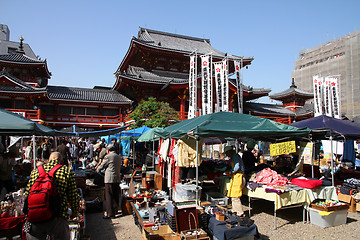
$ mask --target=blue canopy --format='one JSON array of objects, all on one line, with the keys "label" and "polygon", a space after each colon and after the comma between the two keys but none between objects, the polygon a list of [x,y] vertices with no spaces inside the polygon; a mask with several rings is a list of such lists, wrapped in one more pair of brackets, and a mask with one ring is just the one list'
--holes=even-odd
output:
[{"label": "blue canopy", "polygon": [[121,132],[121,136],[140,136],[147,131],[151,129],[151,128],[144,126],[139,128],[133,129],[126,131]]},{"label": "blue canopy", "polygon": [[322,130],[327,131],[329,136],[330,135],[335,137],[339,137],[343,136],[347,139],[360,139],[360,125],[349,121],[345,120],[338,119],[323,115],[320,116],[304,120],[290,124],[292,126],[300,128],[307,127],[313,130]]}]

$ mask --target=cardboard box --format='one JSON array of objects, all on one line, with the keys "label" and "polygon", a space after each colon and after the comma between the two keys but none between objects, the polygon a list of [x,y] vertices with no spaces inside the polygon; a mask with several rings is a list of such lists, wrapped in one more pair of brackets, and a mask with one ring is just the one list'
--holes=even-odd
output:
[{"label": "cardboard box", "polygon": [[321,210],[318,210],[313,208],[309,208],[310,216],[310,220],[312,224],[319,226],[323,228],[332,227],[344,224],[346,224],[347,218],[347,210],[340,210],[331,212],[329,215],[325,216],[320,215]]},{"label": "cardboard box", "polygon": [[349,208],[348,211],[350,212],[354,212],[358,211],[356,209],[356,203],[352,197],[350,196],[352,195],[341,194],[343,193],[338,193],[338,197],[339,201],[344,202],[349,204]]},{"label": "cardboard box", "polygon": [[153,227],[144,227],[143,230],[143,239],[146,240],[180,240],[181,238],[178,234],[174,233],[168,225],[160,225],[157,230],[152,228]]}]

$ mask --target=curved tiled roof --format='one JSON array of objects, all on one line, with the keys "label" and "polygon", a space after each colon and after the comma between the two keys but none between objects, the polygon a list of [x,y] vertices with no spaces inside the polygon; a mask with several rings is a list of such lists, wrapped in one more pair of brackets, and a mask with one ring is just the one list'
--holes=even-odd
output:
[{"label": "curved tiled roof", "polygon": [[266,114],[276,115],[293,116],[298,116],[307,115],[313,112],[313,105],[311,104],[306,104],[301,108],[296,111],[293,111],[287,108],[283,105],[269,104],[262,103],[246,102],[245,105],[245,109],[248,111]]},{"label": "curved tiled roof", "polygon": [[14,83],[18,86],[10,85],[4,85],[0,84],[0,91],[5,92],[11,92],[30,93],[37,93],[46,92],[46,88],[36,88],[11,75],[11,74],[7,72],[5,68],[3,68],[3,69],[0,73],[0,78],[3,77],[7,78],[9,81]]},{"label": "curved tiled roof", "polygon": [[171,81],[172,84],[180,84],[187,83],[188,81],[188,74],[186,73],[182,73],[172,72],[157,70],[148,71],[143,68],[134,66],[129,66],[126,74],[141,81],[148,82],[163,84],[168,83]]},{"label": "curved tiled roof", "polygon": [[296,86],[291,86],[291,87],[279,93],[278,93],[268,96],[272,99],[279,99],[292,95],[296,95],[304,97],[305,99],[309,99],[314,97],[314,94],[297,88]]},{"label": "curved tiled roof", "polygon": [[58,86],[47,86],[49,99],[56,100],[70,100],[94,102],[121,103],[131,103],[132,101],[115,90],[97,89],[78,88]]},{"label": "curved tiled roof", "polygon": [[[199,54],[211,54],[215,57],[224,58],[226,55],[229,59],[236,60],[240,60],[242,57],[227,54],[217,50],[211,46],[209,39],[199,38],[188,36],[170,33],[153,30],[144,28],[140,28],[138,33],[138,37],[136,40],[152,46],[158,48],[166,49],[180,52],[184,52],[189,54],[195,52],[195,51]],[[252,62],[253,56],[249,58],[243,58]]]},{"label": "curved tiled roof", "polygon": [[23,63],[30,63],[45,64],[45,60],[42,60],[31,58],[23,54],[17,53],[13,54],[0,55],[0,61],[14,62]]}]

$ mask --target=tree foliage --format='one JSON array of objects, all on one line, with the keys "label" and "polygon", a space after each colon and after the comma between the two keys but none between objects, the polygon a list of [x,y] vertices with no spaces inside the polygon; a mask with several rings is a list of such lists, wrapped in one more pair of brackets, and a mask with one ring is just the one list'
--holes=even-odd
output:
[{"label": "tree foliage", "polygon": [[151,97],[146,101],[144,101],[134,109],[134,111],[127,118],[135,120],[135,128],[145,126],[153,128],[156,127],[165,127],[173,124],[180,121],[180,117],[177,111],[168,104],[169,103],[156,101],[156,98]]}]

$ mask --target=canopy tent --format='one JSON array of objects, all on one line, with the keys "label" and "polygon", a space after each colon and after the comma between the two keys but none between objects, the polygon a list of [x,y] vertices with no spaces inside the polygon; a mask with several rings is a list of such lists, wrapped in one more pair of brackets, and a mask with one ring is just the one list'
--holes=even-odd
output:
[{"label": "canopy tent", "polygon": [[[349,121],[345,120],[338,119],[323,115],[297,122],[290,124],[291,126],[300,127],[306,127],[312,129],[315,135],[317,131],[326,133],[326,136],[330,138],[331,142],[331,164],[332,184],[334,187],[334,170],[333,151],[333,147],[332,140],[337,138],[348,139],[360,139],[360,125]],[[325,135],[323,134],[321,139],[325,139]]]},{"label": "canopy tent", "polygon": [[0,109],[0,135],[17,136],[30,136],[34,135],[41,136],[50,136],[55,135],[55,130],[52,129],[37,123],[18,114],[10,112],[4,109]]},{"label": "canopy tent", "polygon": [[155,134],[155,131],[160,131],[164,128],[157,127],[155,128],[153,128],[148,130],[141,135],[137,140],[139,142],[143,142],[156,141],[160,139],[160,137]]},{"label": "canopy tent", "polygon": [[300,127],[306,127],[316,131],[327,131],[328,136],[333,136],[333,138],[340,138],[338,137],[349,139],[360,139],[360,125],[346,120],[337,119],[329,116],[322,115],[316,117],[304,120],[290,124],[291,126]]},{"label": "canopy tent", "polygon": [[186,135],[196,135],[202,137],[250,137],[254,139],[261,139],[274,140],[282,137],[297,136],[303,136],[308,134],[312,131],[306,128],[300,129],[299,128],[283,124],[267,119],[240,113],[224,112],[216,112],[218,113],[209,114],[186,120],[163,129],[159,131],[155,131],[156,134],[163,138],[180,138]]},{"label": "canopy tent", "polygon": [[[216,112],[218,113],[209,114],[186,120],[168,127],[160,131],[155,131],[156,134],[163,138],[180,138],[186,135],[196,135],[202,137],[250,137],[254,139],[259,139],[271,141],[284,137],[304,136],[309,134],[312,130],[308,129],[301,129],[283,124],[267,119],[240,113],[224,112]],[[198,199],[198,166],[196,163],[196,199]],[[197,138],[197,143],[196,147],[197,155],[197,162],[199,162],[199,138]]]}]

